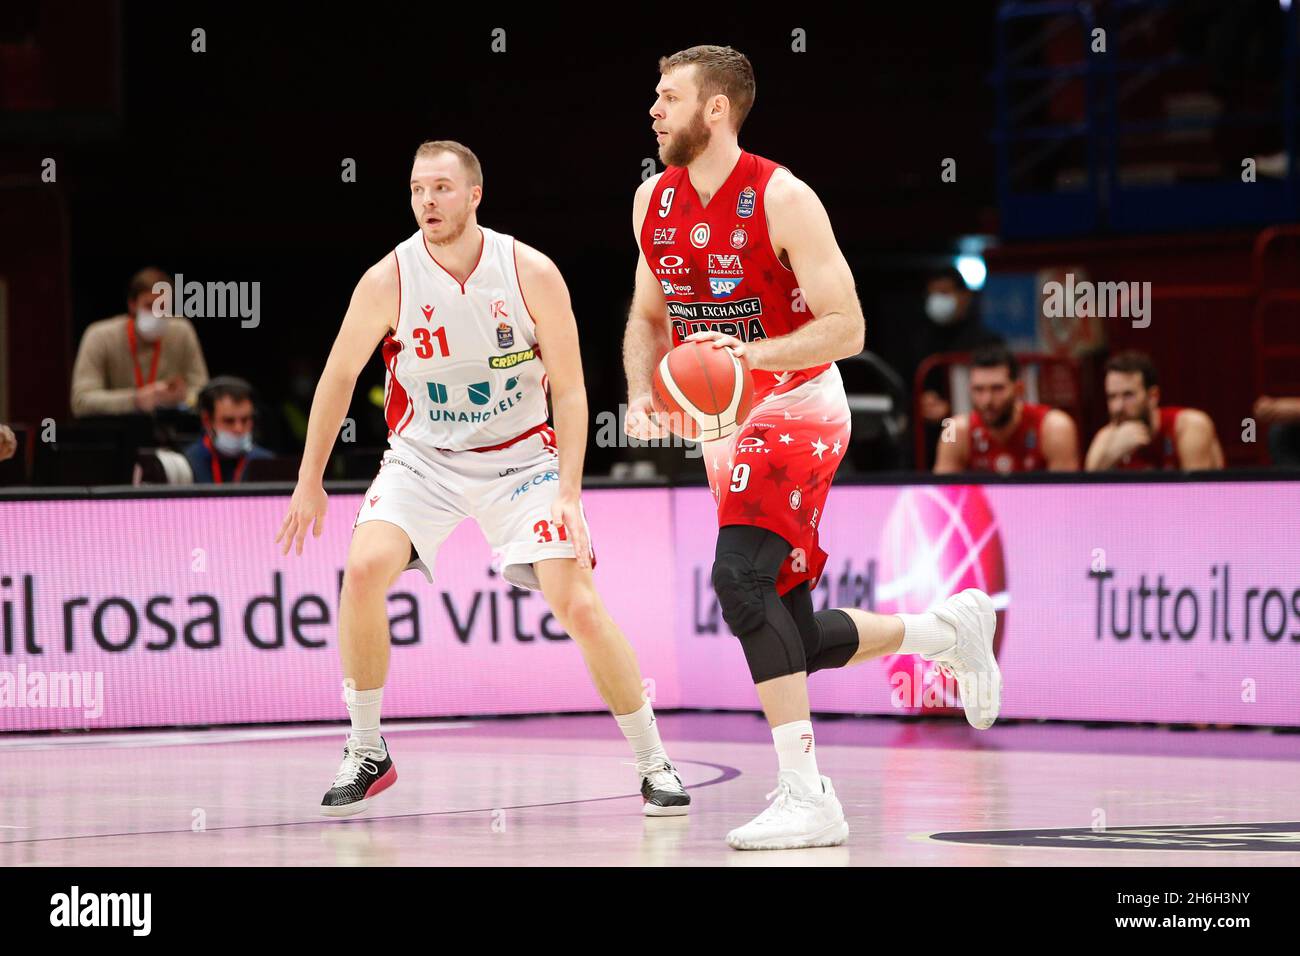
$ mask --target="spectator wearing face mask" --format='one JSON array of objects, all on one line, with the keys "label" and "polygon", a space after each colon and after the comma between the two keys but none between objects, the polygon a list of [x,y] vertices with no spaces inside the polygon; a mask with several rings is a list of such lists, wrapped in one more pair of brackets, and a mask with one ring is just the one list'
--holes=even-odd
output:
[{"label": "spectator wearing face mask", "polygon": [[184,450],[191,467],[194,482],[221,484],[242,481],[248,462],[255,459],[275,457],[267,450],[253,443],[254,407],[252,386],[244,380],[229,376],[219,376],[208,383],[199,396],[199,409],[204,435]]},{"label": "spectator wearing face mask", "polygon": [[155,303],[160,294],[154,287],[173,283],[170,275],[153,267],[136,272],[127,286],[127,313],[91,323],[82,336],[72,375],[71,406],[74,416],[148,414],[159,408],[194,405],[199,391],[208,380],[208,372],[194,326],[185,318],[155,314]]},{"label": "spectator wearing face mask", "polygon": [[[985,327],[980,320],[978,296],[967,286],[957,269],[949,268],[930,277],[927,282],[924,304],[924,320],[914,322],[907,337],[906,355],[900,354],[899,371],[909,386],[914,386],[916,371],[924,360],[932,355],[951,352],[972,352],[983,346],[1003,343],[1000,336]],[[943,420],[951,415],[947,371],[937,367],[929,373],[921,386],[920,405],[921,420],[914,427],[924,428],[927,460],[916,465],[927,469],[934,466],[933,454],[941,432]]]},{"label": "spectator wearing face mask", "polygon": [[[977,297],[956,269],[950,268],[931,277],[928,282],[925,310],[929,322],[918,329],[917,342],[922,360],[930,355],[948,352],[970,352],[982,346],[1001,343],[1001,338],[982,324]],[[921,397],[921,411],[926,423],[937,424],[950,415],[951,407],[946,392],[946,377],[937,369],[926,378]]]}]

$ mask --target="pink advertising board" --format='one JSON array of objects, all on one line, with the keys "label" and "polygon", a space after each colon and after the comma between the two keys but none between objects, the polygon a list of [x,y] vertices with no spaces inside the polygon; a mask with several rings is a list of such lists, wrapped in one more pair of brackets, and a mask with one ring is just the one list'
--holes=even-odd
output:
[{"label": "pink advertising board", "polygon": [[[1215,482],[1147,484],[1027,484],[840,487],[832,491],[819,533],[830,558],[815,594],[815,607],[855,606],[887,613],[920,611],[967,586],[987,591],[1001,610],[997,653],[1004,676],[1003,717],[1272,725],[1300,725],[1300,483]],[[724,708],[755,708],[758,703],[739,648],[720,622],[707,581],[714,541],[693,532],[678,534],[678,627],[683,699]],[[919,713],[930,707],[957,704],[926,662],[909,656],[884,658],[810,677],[810,698],[814,710],[861,713]],[[674,516],[679,529],[701,528],[714,512],[708,492],[678,491]]]},{"label": "pink advertising board", "polygon": [[[281,556],[274,542],[288,497],[192,498],[0,502],[0,731],[317,720],[344,718],[336,637],[338,592],[355,514],[363,496],[332,494],[323,536],[306,540],[303,555]],[[476,525],[466,521],[443,543],[432,587],[417,570],[403,573],[388,597],[393,646],[384,713],[392,717],[596,710],[604,706],[591,684],[578,648],[562,631],[538,594],[512,588],[493,571],[493,556]],[[668,692],[676,686],[676,650],[664,608],[670,607],[669,494],[656,490],[589,491],[583,498],[597,551],[596,578],[611,612],[635,643],[645,672]],[[32,687],[44,684],[46,701],[33,703]],[[80,690],[77,706],[53,706],[71,699]],[[27,697],[4,692],[26,687]]]},{"label": "pink advertising board", "polygon": [[[817,606],[858,606],[884,612],[922,610],[952,591],[975,585],[994,595],[1002,612],[998,651],[1005,677],[1005,717],[1300,726],[1300,482],[846,486],[834,488],[820,530],[830,559],[814,596]],[[287,496],[0,501],[0,731],[323,720],[343,718],[336,641],[337,593],[359,495],[335,495],[322,538],[308,539],[303,556],[281,556],[273,543]],[[431,586],[417,572],[404,573],[388,597],[394,645],[384,710],[391,718],[601,710],[577,647],[563,635],[539,595],[511,589],[493,570],[491,552],[473,522],[465,522],[444,544]],[[598,552],[597,583],[613,615],[634,643],[655,706],[754,709],[758,703],[737,641],[726,632],[708,584],[717,522],[707,489],[592,489],[583,496]],[[959,704],[946,686],[914,659],[895,656],[810,678],[814,709],[854,713],[916,713]]]}]

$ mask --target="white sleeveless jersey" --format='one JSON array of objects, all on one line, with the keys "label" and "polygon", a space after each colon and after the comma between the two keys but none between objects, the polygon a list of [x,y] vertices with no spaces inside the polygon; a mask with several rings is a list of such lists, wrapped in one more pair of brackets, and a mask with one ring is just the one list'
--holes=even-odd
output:
[{"label": "white sleeveless jersey", "polygon": [[400,274],[399,324],[382,342],[386,369],[385,413],[391,445],[396,446],[401,440],[419,447],[458,451],[501,445],[547,422],[546,377],[538,349],[534,324],[525,303],[517,275],[513,237],[480,226],[483,238],[480,260],[463,285],[434,259],[419,230],[394,249]]}]

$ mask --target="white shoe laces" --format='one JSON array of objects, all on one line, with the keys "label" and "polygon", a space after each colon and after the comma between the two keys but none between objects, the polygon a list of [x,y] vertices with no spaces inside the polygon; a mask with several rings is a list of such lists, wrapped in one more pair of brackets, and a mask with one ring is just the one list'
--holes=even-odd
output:
[{"label": "white shoe laces", "polygon": [[684,794],[685,790],[676,771],[668,765],[662,765],[644,774],[654,789],[680,794]]},{"label": "white shoe laces", "polygon": [[776,822],[779,818],[796,809],[798,804],[811,805],[815,802],[810,799],[796,795],[788,781],[779,778],[777,786],[774,790],[765,795],[765,799],[773,800],[771,804],[751,822],[751,825],[765,825]]},{"label": "white shoe laces", "polygon": [[345,756],[333,782],[333,788],[343,787],[355,782],[363,769],[373,774],[378,774],[378,766],[366,753],[354,748],[349,744],[345,749]]}]

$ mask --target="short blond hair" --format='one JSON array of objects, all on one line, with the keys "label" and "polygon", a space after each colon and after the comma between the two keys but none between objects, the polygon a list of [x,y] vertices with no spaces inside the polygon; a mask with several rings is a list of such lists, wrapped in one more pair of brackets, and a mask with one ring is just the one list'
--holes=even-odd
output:
[{"label": "short blond hair", "polygon": [[470,184],[482,187],[483,183],[482,168],[477,156],[469,148],[458,142],[449,140],[436,140],[423,142],[418,148],[415,154],[415,159],[434,156],[444,153],[451,153],[458,157],[469,178]]},{"label": "short blond hair", "polygon": [[745,55],[728,46],[698,45],[659,59],[661,76],[681,66],[696,65],[696,77],[701,101],[720,93],[727,96],[731,108],[734,132],[738,133],[752,106],[756,95],[756,85],[752,65]]}]

